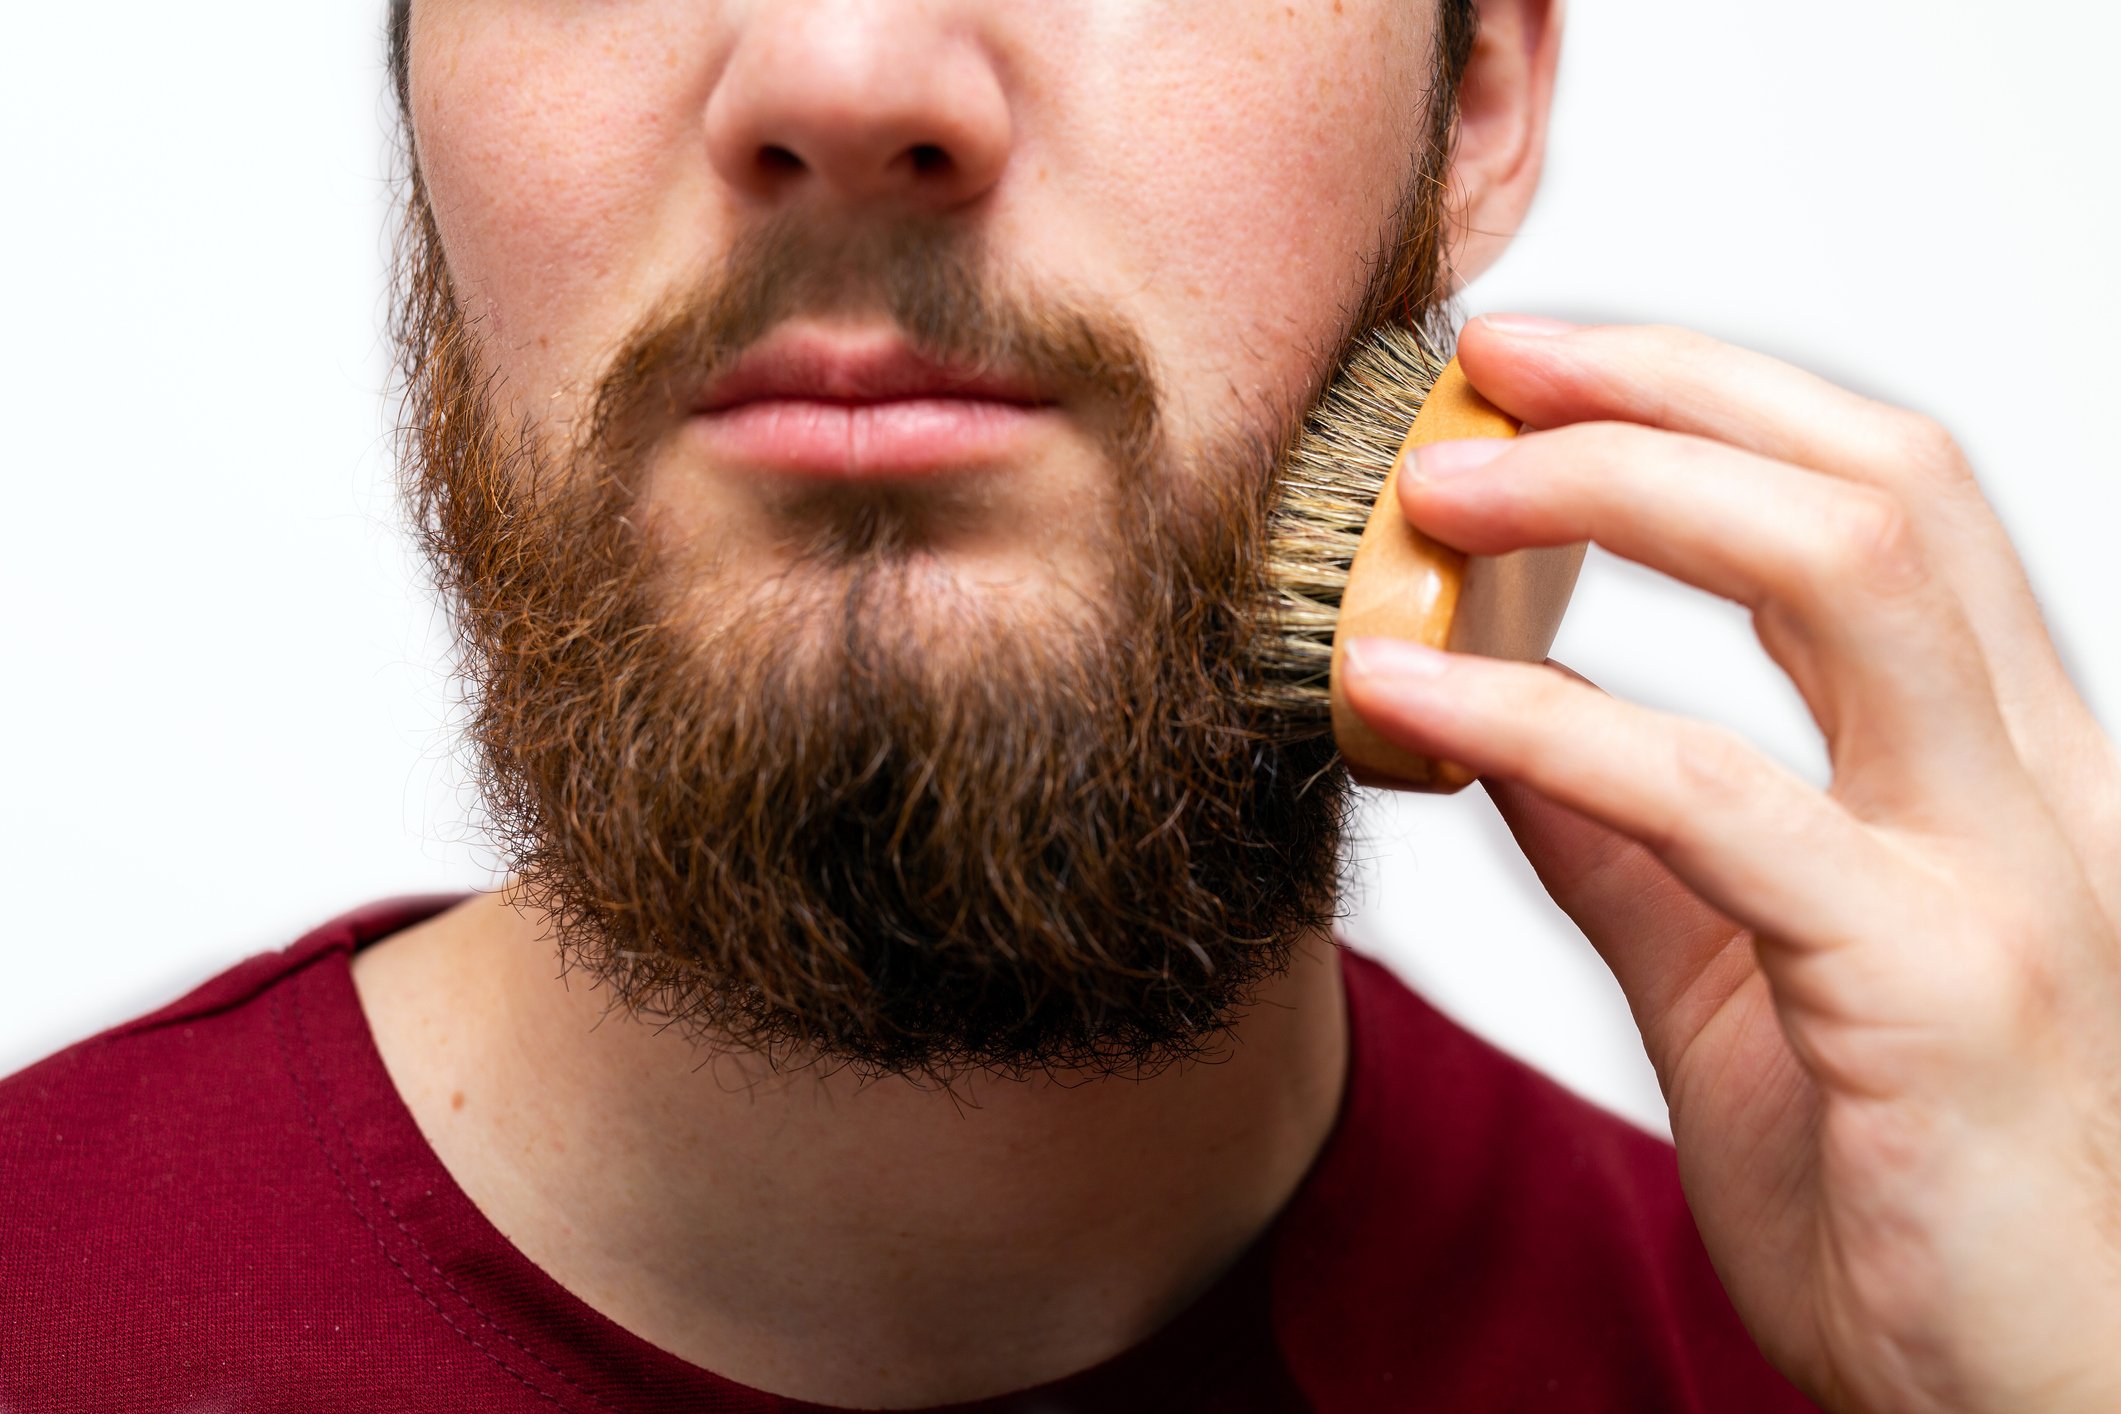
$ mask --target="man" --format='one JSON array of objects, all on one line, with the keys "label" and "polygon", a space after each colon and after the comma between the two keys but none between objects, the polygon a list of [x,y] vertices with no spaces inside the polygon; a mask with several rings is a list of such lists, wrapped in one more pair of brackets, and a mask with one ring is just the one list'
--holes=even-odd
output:
[{"label": "man", "polygon": [[1277,456],[1351,337],[1385,319],[1429,327],[1530,202],[1560,32],[1543,0],[1339,0],[1333,5],[417,0],[391,26],[413,164],[398,330],[409,392],[408,485],[458,624],[489,808],[518,873],[502,895],[370,908],[13,1078],[0,1091],[0,1403],[25,1408],[1396,1410],[1402,1408],[2113,1408],[2121,1070],[2108,1019],[2121,991],[2121,767],[2057,664],[2006,541],[1941,433],[1769,362],[1675,332],[1478,320],[1460,346],[1473,382],[1538,434],[1425,455],[1401,506],[1438,537],[1478,553],[1585,538],[1745,603],[1833,743],[1834,787],[1814,792],[1720,735],[1645,714],[1554,671],[1354,644],[1353,702],[1395,740],[1476,765],[1525,850],[1627,988],[1671,1102],[1678,1158],[1461,1034],[1327,934],[1345,786],[1326,748],[1249,708],[1249,616]]}]

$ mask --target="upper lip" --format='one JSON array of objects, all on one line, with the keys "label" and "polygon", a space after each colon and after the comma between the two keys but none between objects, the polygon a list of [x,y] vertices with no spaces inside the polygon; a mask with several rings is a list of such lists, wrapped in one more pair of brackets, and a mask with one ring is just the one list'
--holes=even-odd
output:
[{"label": "upper lip", "polygon": [[864,404],[914,399],[946,398],[1037,405],[1053,402],[1049,392],[1031,380],[1004,369],[948,364],[921,356],[896,335],[853,336],[790,332],[770,335],[707,384],[695,410],[709,413],[756,401],[793,400]]}]

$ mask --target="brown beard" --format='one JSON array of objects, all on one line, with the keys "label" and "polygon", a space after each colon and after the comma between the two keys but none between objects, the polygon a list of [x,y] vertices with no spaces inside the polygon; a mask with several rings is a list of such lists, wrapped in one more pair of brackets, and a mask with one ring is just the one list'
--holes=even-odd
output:
[{"label": "brown beard", "polygon": [[[1267,517],[1298,408],[1266,435],[1235,433],[1182,458],[1165,443],[1145,352],[1125,322],[1092,306],[1006,290],[962,236],[919,223],[850,233],[779,222],[739,246],[709,281],[646,318],[603,373],[585,433],[557,452],[500,412],[415,176],[397,330],[408,383],[407,485],[435,572],[454,610],[482,796],[524,905],[548,920],[560,953],[632,1012],[783,1064],[822,1060],[868,1071],[943,1076],[965,1069],[1136,1072],[1207,1053],[1301,938],[1330,924],[1351,789],[1322,724],[1275,720],[1253,691]],[[836,488],[785,506],[790,571],[750,585],[716,574],[711,531],[663,524],[644,494],[651,457],[706,379],[792,314],[883,313],[924,356],[1033,375],[1098,433],[1112,473],[1099,539],[1110,581],[1085,610],[1012,606],[949,589],[929,528],[954,512],[946,492]],[[1414,290],[1440,289],[1434,211],[1423,198],[1378,266],[1349,340]]]}]

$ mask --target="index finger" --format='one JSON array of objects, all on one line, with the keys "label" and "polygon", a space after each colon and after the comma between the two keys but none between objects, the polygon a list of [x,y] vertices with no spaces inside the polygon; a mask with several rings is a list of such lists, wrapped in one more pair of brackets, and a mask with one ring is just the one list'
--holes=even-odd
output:
[{"label": "index finger", "polygon": [[1828,474],[1885,485],[1925,432],[1917,415],[1870,400],[1788,363],[1678,327],[1617,325],[1573,326],[1503,315],[1477,317],[1466,324],[1457,351],[1468,378],[1490,401],[1534,427],[1549,428],[1585,421],[1624,421],[1700,436]]},{"label": "index finger", "polygon": [[1790,364],[1689,330],[1660,326],[1576,326],[1518,316],[1481,316],[1467,323],[1457,351],[1469,379],[1490,401],[1534,427],[1551,428],[1588,421],[1628,422],[1703,437],[1821,473],[1875,486],[1895,495],[1934,564],[1950,567],[1948,581],[1985,660],[2013,747],[2050,803],[2068,821],[2086,813],[2076,781],[2087,743],[2102,736],[2053,645],[2017,553],[1948,433],[1928,418],[1860,396]]}]

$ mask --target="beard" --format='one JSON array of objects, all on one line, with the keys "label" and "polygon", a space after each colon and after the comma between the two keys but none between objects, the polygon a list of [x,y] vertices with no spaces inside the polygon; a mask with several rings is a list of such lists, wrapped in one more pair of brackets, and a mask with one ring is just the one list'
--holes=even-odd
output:
[{"label": "beard", "polygon": [[[711,278],[643,318],[602,372],[581,429],[559,447],[502,410],[415,176],[399,273],[397,330],[407,389],[406,484],[433,570],[453,612],[478,789],[520,905],[545,921],[565,965],[585,973],[624,1010],[781,1065],[816,1062],[941,1079],[965,1070],[1138,1073],[1217,1050],[1232,1020],[1337,913],[1339,849],[1353,794],[1322,720],[1291,721],[1259,689],[1268,518],[1301,411],[1182,450],[1168,445],[1142,341],[1111,311],[1006,284],[964,233],[916,222],[849,231],[777,222],[736,247]],[[792,495],[777,506],[782,570],[746,579],[709,527],[676,525],[650,495],[658,453],[702,384],[791,316],[880,313],[927,359],[1033,375],[1094,430],[1110,474],[1089,534],[1103,579],[1093,592],[1032,601],[960,587],[935,547],[963,488],[846,484]],[[1348,342],[1391,313],[1425,319],[1442,284],[1436,214],[1426,194],[1406,211],[1347,330]]]}]

